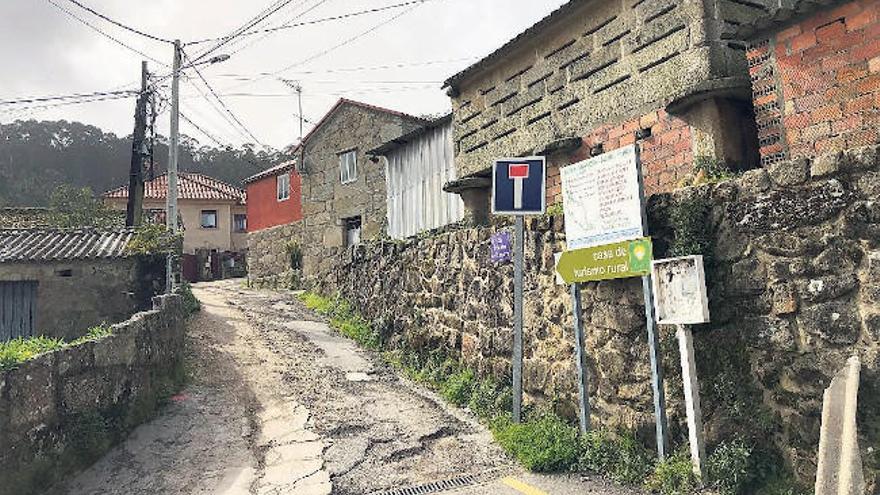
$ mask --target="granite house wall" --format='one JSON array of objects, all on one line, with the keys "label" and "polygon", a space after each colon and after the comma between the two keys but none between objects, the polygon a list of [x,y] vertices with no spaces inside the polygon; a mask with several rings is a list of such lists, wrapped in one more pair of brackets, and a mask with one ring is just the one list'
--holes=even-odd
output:
[{"label": "granite house wall", "polygon": [[[737,179],[650,197],[649,216],[656,257],[702,253],[706,259],[712,323],[694,329],[707,435],[710,446],[738,432],[772,443],[803,481],[814,477],[823,389],[851,354],[860,354],[863,364],[859,410],[863,449],[866,466],[874,481],[880,465],[876,448],[880,434],[880,203],[880,158],[877,146],[805,160],[783,162],[748,172]],[[338,291],[380,326],[389,346],[417,351],[446,350],[483,376],[508,377],[512,342],[512,265],[494,265],[489,258],[489,236],[510,226],[498,221],[493,227],[453,228],[405,241],[372,241],[348,250],[340,268],[319,288],[327,293]],[[599,426],[636,428],[648,438],[653,428],[652,399],[640,280],[631,279],[583,284],[583,305],[593,419]],[[564,249],[563,216],[546,216],[528,219],[525,249],[525,355],[524,386],[528,402],[551,403],[568,415],[574,412],[576,396],[570,297],[566,287],[555,285],[553,253]],[[682,442],[682,398],[679,363],[673,328],[660,328],[672,430]]]},{"label": "granite house wall", "polygon": [[153,414],[160,400],[173,392],[182,378],[185,324],[186,313],[180,295],[156,296],[152,310],[138,313],[125,322],[114,325],[112,335],[42,355],[13,369],[0,372],[0,495],[41,493],[64,476],[96,460],[104,451]]}]

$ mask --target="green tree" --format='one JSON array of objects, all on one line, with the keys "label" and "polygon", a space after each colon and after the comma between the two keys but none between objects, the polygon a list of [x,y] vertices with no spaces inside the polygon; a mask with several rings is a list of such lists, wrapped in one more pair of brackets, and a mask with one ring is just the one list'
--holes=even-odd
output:
[{"label": "green tree", "polygon": [[57,187],[50,195],[50,222],[54,227],[65,228],[91,227],[104,228],[119,226],[124,223],[121,214],[106,207],[99,199],[95,198],[90,188],[78,188],[64,184]]}]

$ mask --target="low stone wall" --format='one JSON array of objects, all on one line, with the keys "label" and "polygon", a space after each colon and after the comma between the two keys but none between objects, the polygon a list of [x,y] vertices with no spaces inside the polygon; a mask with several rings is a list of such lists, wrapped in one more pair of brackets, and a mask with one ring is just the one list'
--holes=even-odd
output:
[{"label": "low stone wall", "polygon": [[175,391],[183,379],[183,352],[186,315],[180,295],[155,297],[153,310],[139,313],[125,322],[113,326],[113,334],[102,339],[46,354],[22,364],[16,369],[0,372],[0,495],[44,493],[46,488],[77,469],[89,465],[136,426],[152,416],[160,401]]},{"label": "low stone wall", "polygon": [[[648,215],[657,258],[673,254],[704,254],[706,261],[712,323],[695,328],[697,360],[709,446],[738,434],[772,445],[806,482],[814,476],[823,388],[851,354],[859,354],[864,364],[859,407],[863,449],[868,469],[875,477],[880,465],[876,447],[880,438],[880,179],[880,158],[876,147],[751,171],[738,179],[651,197]],[[339,291],[381,326],[390,345],[417,351],[443,350],[453,353],[484,376],[508,377],[512,338],[512,266],[492,264],[488,238],[507,224],[491,227],[448,231],[400,242],[370,242],[349,250],[341,266],[320,288],[326,292]],[[653,430],[652,393],[640,279],[583,284],[583,304],[593,418],[597,425],[634,427],[649,437]],[[531,402],[554,402],[565,414],[574,412],[576,395],[570,296],[566,287],[555,285],[553,253],[565,247],[562,216],[528,219],[525,252],[525,390]],[[673,434],[684,443],[680,366],[672,328],[661,328],[663,361]]]},{"label": "low stone wall", "polygon": [[291,270],[289,256],[286,249],[287,244],[292,241],[302,242],[302,222],[297,222],[248,233],[247,237],[248,247],[247,263],[248,267],[248,279],[251,284],[258,287],[290,287],[298,282],[299,274]]}]

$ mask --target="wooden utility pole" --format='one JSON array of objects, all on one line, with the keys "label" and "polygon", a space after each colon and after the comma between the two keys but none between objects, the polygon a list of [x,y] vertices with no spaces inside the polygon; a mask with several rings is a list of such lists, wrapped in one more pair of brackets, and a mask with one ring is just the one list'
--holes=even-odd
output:
[{"label": "wooden utility pole", "polygon": [[146,141],[147,111],[149,97],[147,88],[148,80],[147,61],[142,61],[142,78],[141,91],[137,101],[135,115],[135,124],[132,143],[132,148],[126,217],[126,226],[131,227],[141,225],[143,212],[144,186],[143,174],[144,166],[144,159],[147,153]]}]

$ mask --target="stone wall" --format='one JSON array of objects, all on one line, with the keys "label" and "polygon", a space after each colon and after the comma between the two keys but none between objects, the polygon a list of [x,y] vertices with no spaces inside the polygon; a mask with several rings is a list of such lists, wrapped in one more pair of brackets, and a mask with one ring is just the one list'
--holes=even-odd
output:
[{"label": "stone wall", "polygon": [[[651,197],[649,215],[656,257],[699,252],[706,257],[712,323],[694,329],[707,435],[710,446],[737,433],[772,446],[788,461],[802,480],[810,481],[814,473],[823,388],[851,354],[859,353],[864,364],[859,414],[862,439],[866,465],[873,478],[880,468],[875,446],[880,439],[880,207],[880,158],[876,147],[805,161],[784,162],[747,173],[739,179]],[[338,286],[329,279],[323,291],[338,290],[380,326],[390,345],[423,352],[441,349],[457,355],[482,375],[508,377],[512,338],[512,265],[493,265],[489,258],[490,234],[510,226],[498,224],[490,227],[439,232],[430,237],[368,243],[347,251],[347,259],[337,272]],[[632,279],[583,284],[583,304],[593,417],[597,425],[634,427],[648,437],[653,429],[652,399],[640,280]],[[573,360],[570,298],[565,287],[554,285],[553,253],[564,248],[563,217],[555,216],[527,220],[525,300],[526,325],[524,387],[530,402],[554,401],[564,413],[575,408],[575,370]],[[678,442],[682,442],[682,395],[677,350],[671,328],[661,331],[671,422]]]},{"label": "stone wall", "polygon": [[[385,164],[380,161],[371,161],[366,152],[413,130],[424,123],[416,118],[354,102],[343,101],[307,140],[301,166],[303,215],[302,242],[304,253],[304,272],[307,277],[327,272],[336,266],[339,254],[345,246],[344,219],[359,217],[361,221],[361,239],[372,239],[385,234],[386,217]],[[340,153],[355,150],[357,157],[357,180],[343,185],[340,179]]]},{"label": "stone wall", "polygon": [[257,286],[276,287],[290,287],[297,275],[291,270],[290,259],[287,249],[288,244],[292,242],[301,243],[303,223],[298,222],[248,233],[248,248],[247,253],[248,279],[250,283]]},{"label": "stone wall", "polygon": [[47,354],[21,364],[17,369],[0,372],[0,495],[25,495],[31,493],[45,493],[47,487],[69,473],[94,461],[114,443],[124,438],[130,430],[150,417],[160,401],[175,391],[182,379],[185,321],[185,313],[180,295],[155,297],[153,310],[137,314],[125,322],[113,326],[113,335]]},{"label": "stone wall", "polygon": [[[713,97],[749,99],[745,44],[729,39],[733,27],[765,15],[778,1],[692,0],[679,1],[669,0],[645,1],[574,0],[469,70],[450,79],[453,98],[456,157],[460,177],[481,172],[499,156],[524,156],[559,139],[584,136],[599,126],[629,121],[678,101],[680,109]],[[737,112],[716,116],[704,140],[694,139],[695,149],[722,137],[732,143],[727,150],[720,141],[709,154],[722,160],[738,161],[732,139],[723,136],[726,121],[739,121]],[[693,115],[694,125],[701,127],[702,115]]]},{"label": "stone wall", "polygon": [[135,313],[150,308],[152,296],[164,288],[165,266],[163,257],[136,257],[105,259],[89,259],[51,262],[21,263],[0,263],[0,281],[34,281],[38,282],[37,291],[35,333],[49,337],[73,340],[85,334],[90,327],[104,323],[112,324],[125,320]]}]

